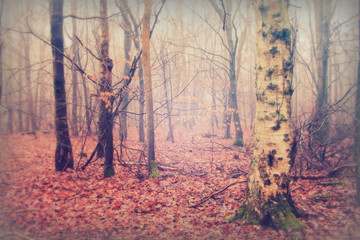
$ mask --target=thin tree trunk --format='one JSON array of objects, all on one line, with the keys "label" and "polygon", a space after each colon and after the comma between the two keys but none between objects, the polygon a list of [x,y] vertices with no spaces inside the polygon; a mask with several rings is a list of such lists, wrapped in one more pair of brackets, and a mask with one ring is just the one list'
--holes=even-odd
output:
[{"label": "thin tree trunk", "polygon": [[[72,61],[72,88],[72,122],[71,126],[72,130],[72,134],[73,136],[77,136],[79,135],[78,124],[78,98],[77,100],[78,94],[78,85],[77,72],[75,66],[77,52],[78,46],[78,41],[74,38],[76,37],[77,29],[76,19],[72,17],[72,28],[73,26],[72,32],[72,36],[73,40],[72,49],[73,56]],[[72,0],[72,14],[76,16],[76,0]]]},{"label": "thin tree trunk", "polygon": [[225,31],[227,42],[228,51],[230,59],[229,60],[229,67],[228,71],[230,84],[229,95],[228,109],[226,119],[226,129],[225,138],[231,138],[230,133],[231,116],[233,117],[235,132],[235,138],[233,144],[239,146],[244,146],[243,138],[243,134],[241,126],[238,108],[237,99],[237,95],[236,62],[236,57],[237,47],[238,41],[233,42],[232,23],[231,12],[232,6],[232,2],[228,0],[226,2],[226,19],[224,15],[224,10],[221,10],[213,0],[210,1],[210,2],[218,14],[222,22],[225,18]]},{"label": "thin tree trunk", "polygon": [[145,140],[145,133],[144,122],[145,104],[144,96],[145,94],[144,88],[143,69],[143,63],[141,59],[139,62],[138,68],[139,67],[138,73],[139,81],[139,102],[140,108],[139,113],[140,111],[139,122],[139,140],[140,142],[144,142]]},{"label": "thin tree trunk", "polygon": [[[131,42],[132,44],[131,35],[131,24],[126,13],[126,11],[121,11],[125,29],[124,30],[124,49],[125,61],[123,75],[125,76],[129,73],[130,69],[131,59],[130,60]],[[123,93],[121,105],[120,120],[120,130],[119,135],[121,140],[126,140],[127,138],[127,108],[129,103],[128,100],[129,94],[128,90],[124,90]],[[126,6],[127,5],[128,5],[126,0],[122,0]]]},{"label": "thin tree trunk", "polygon": [[168,119],[168,133],[167,140],[170,140],[173,144],[174,142],[174,137],[172,127],[172,123],[171,110],[168,95],[168,91],[167,82],[168,80],[166,76],[166,64],[164,60],[164,59],[161,58],[165,56],[160,56],[162,64],[163,76],[164,95],[165,95],[166,108]]},{"label": "thin tree trunk", "polygon": [[[360,48],[358,54],[359,55],[358,66],[358,72],[356,96],[355,111],[355,123],[354,121],[355,128],[355,132],[354,151],[354,160],[357,164],[356,170],[357,176],[356,180],[357,188],[357,194],[356,196],[357,204],[360,205]],[[359,34],[360,32],[360,17],[358,20],[358,24]],[[359,15],[360,13],[360,1],[359,4],[358,9]],[[359,39],[359,47],[360,45],[360,37]]]},{"label": "thin tree trunk", "polygon": [[152,86],[151,72],[150,59],[150,24],[151,10],[152,0],[145,0],[145,7],[143,21],[143,33],[142,37],[143,45],[143,51],[142,58],[145,70],[144,83],[145,83],[146,117],[146,129],[147,133],[146,136],[148,164],[148,170],[150,178],[157,177],[161,176],[158,169],[157,165],[155,161],[155,143],[154,124],[153,109]]},{"label": "thin tree trunk", "polygon": [[212,108],[211,121],[211,125],[213,129],[216,126],[218,129],[219,127],[217,116],[216,103],[216,99],[215,84],[214,77],[212,77],[211,80],[211,89],[212,95],[211,93],[212,101]]},{"label": "thin tree trunk", "polygon": [[[18,108],[17,112],[18,116],[18,131],[23,131],[23,108],[22,110],[23,104],[22,93],[23,87],[22,83],[23,77],[23,71],[22,71],[18,74],[20,75],[18,79],[18,90],[19,88],[18,95],[18,104],[17,108]],[[18,64],[18,68],[21,69],[23,68],[23,63],[24,61],[22,56],[20,55],[19,54]]]},{"label": "thin tree trunk", "polygon": [[71,141],[70,141],[68,124],[67,119],[66,92],[65,91],[64,64],[64,59],[63,54],[64,50],[63,31],[63,0],[53,0],[50,2],[51,22],[51,39],[53,60],[54,87],[55,101],[55,121],[57,144],[55,155],[55,167],[56,171],[64,171],[68,168],[73,168],[73,159]]},{"label": "thin tree trunk", "polygon": [[298,213],[294,206],[291,198],[289,185],[290,179],[289,174],[290,168],[294,160],[293,155],[295,146],[292,142],[290,123],[291,111],[291,100],[292,58],[290,53],[291,39],[290,35],[291,29],[288,17],[289,0],[252,0],[256,19],[257,66],[256,91],[257,96],[254,141],[254,154],[251,164],[248,179],[248,191],[247,202],[233,215],[228,217],[229,220],[242,219],[251,224],[264,224],[287,231],[292,230],[300,230],[302,226],[301,222],[297,219]]},{"label": "thin tree trunk", "polygon": [[113,127],[112,114],[113,102],[114,100],[112,94],[112,73],[111,73],[113,66],[112,60],[109,57],[109,29],[107,17],[107,0],[100,0],[100,16],[102,17],[101,22],[101,57],[102,61],[101,66],[101,79],[100,92],[99,92],[101,100],[100,106],[99,133],[99,142],[104,148],[104,154],[105,158],[104,165],[104,176],[105,178],[113,176],[115,173],[113,163]]},{"label": "thin tree trunk", "polygon": [[316,0],[314,3],[315,15],[316,33],[316,42],[318,51],[316,57],[317,68],[318,90],[316,102],[316,114],[314,118],[313,125],[314,143],[318,145],[323,144],[327,141],[329,134],[329,129],[328,106],[328,70],[329,48],[330,43],[329,39],[330,35],[329,24],[330,26],[331,11],[332,1]]},{"label": "thin tree trunk", "polygon": [[[143,66],[142,59],[140,59],[138,65],[139,90],[139,139],[140,143],[145,141],[144,119],[144,87],[143,70]],[[141,50],[140,45],[138,40],[140,36],[138,28],[139,24],[138,24],[129,7],[128,6],[127,0],[120,0],[119,3],[118,7],[120,8],[121,12],[123,12],[127,11],[128,14],[132,22],[134,30],[133,31],[134,36],[132,40],[137,51],[140,52]],[[137,3],[138,9],[140,4],[138,0]]]},{"label": "thin tree trunk", "polygon": [[4,0],[1,0],[0,5],[1,3],[0,10],[0,105],[1,103],[3,88],[3,73],[2,54],[2,50],[4,46],[3,40],[2,37],[2,17],[4,6]]}]

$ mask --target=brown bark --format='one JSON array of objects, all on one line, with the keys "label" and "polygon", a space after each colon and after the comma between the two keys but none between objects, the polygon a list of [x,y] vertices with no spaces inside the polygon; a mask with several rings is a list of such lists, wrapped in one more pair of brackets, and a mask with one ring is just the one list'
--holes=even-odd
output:
[{"label": "brown bark", "polygon": [[[356,171],[357,175],[356,179],[357,189],[357,193],[356,197],[358,205],[360,205],[360,48],[358,54],[359,55],[358,66],[357,87],[356,93],[355,114],[355,123],[354,121],[355,127],[355,131],[354,152],[354,159],[355,163],[357,163]],[[358,26],[359,32],[360,34],[360,17],[358,21]],[[359,15],[360,13],[360,1],[359,4],[358,8]],[[360,43],[360,37],[359,39],[359,45]]]},{"label": "brown bark", "polygon": [[143,49],[142,58],[144,66],[145,72],[144,78],[145,90],[146,120],[146,139],[147,147],[148,167],[149,177],[161,177],[155,161],[155,140],[154,127],[153,108],[152,85],[151,73],[150,58],[150,26],[151,8],[152,0],[145,0],[145,9],[143,19],[143,33],[142,37],[143,45]]},{"label": "brown bark", "polygon": [[50,2],[51,20],[51,38],[53,61],[54,86],[55,102],[55,121],[57,144],[55,155],[55,167],[56,171],[64,171],[68,168],[73,168],[73,159],[71,141],[70,141],[67,117],[66,94],[65,89],[64,66],[64,59],[63,54],[64,50],[63,31],[63,0],[53,0]]},{"label": "brown bark", "polygon": [[[78,41],[75,39],[77,31],[76,19],[74,17],[72,20],[72,39],[73,37],[72,51],[73,55],[72,60],[72,90],[72,122],[71,126],[72,130],[72,134],[73,136],[77,136],[79,135],[78,126],[78,98],[77,100],[78,94],[78,87],[77,70],[74,63],[75,63],[77,57]],[[72,0],[72,14],[76,16],[76,0]]]},{"label": "brown bark", "polygon": [[99,146],[103,146],[105,160],[104,163],[104,177],[112,177],[115,173],[113,165],[113,126],[112,111],[114,98],[112,94],[112,73],[111,73],[113,66],[112,60],[109,57],[109,29],[107,17],[107,0],[100,0],[100,16],[102,17],[101,22],[101,66],[100,89],[99,94],[101,99],[100,108],[99,131]]},{"label": "brown bark", "polygon": [[2,25],[2,17],[4,6],[4,0],[1,0],[0,5],[1,3],[0,10],[0,103],[1,105],[1,101],[3,89],[3,78],[2,74],[3,74],[2,54],[2,50],[4,46],[3,40],[2,37],[2,33],[1,29]]}]

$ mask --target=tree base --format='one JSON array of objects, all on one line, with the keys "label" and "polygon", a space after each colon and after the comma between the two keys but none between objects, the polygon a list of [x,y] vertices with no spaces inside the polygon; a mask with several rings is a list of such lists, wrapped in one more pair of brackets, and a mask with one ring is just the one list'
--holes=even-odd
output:
[{"label": "tree base", "polygon": [[65,147],[58,145],[57,146],[55,154],[55,170],[58,171],[66,171],[67,168],[73,169],[74,168],[74,164],[73,160],[72,151],[71,147]]},{"label": "tree base", "polygon": [[150,169],[149,176],[151,178],[158,178],[162,177],[159,171],[155,161],[153,160],[148,164],[150,164],[149,169]]},{"label": "tree base", "polygon": [[243,220],[248,224],[257,225],[269,226],[275,229],[279,229],[283,230],[287,232],[294,231],[301,231],[304,226],[302,222],[296,218],[301,215],[297,209],[290,203],[286,201],[282,200],[277,202],[270,200],[262,205],[261,213],[261,217],[257,211],[249,205],[245,204],[240,207],[235,213],[231,215],[226,217],[225,219],[230,221]]},{"label": "tree base", "polygon": [[110,166],[104,166],[104,178],[108,178],[114,176],[115,174],[114,166],[112,165]]},{"label": "tree base", "polygon": [[239,139],[235,139],[233,143],[233,146],[237,146],[244,147],[245,145],[244,141]]}]

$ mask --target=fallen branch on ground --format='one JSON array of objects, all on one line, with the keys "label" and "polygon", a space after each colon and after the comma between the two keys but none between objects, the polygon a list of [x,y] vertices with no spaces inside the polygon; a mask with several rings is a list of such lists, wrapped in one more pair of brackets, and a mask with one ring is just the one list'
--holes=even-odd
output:
[{"label": "fallen branch on ground", "polygon": [[209,200],[211,198],[215,196],[216,195],[221,193],[227,189],[231,186],[235,185],[235,184],[247,182],[247,180],[242,180],[244,181],[235,182],[216,192],[204,198],[198,203],[189,207],[190,208],[194,208]]}]

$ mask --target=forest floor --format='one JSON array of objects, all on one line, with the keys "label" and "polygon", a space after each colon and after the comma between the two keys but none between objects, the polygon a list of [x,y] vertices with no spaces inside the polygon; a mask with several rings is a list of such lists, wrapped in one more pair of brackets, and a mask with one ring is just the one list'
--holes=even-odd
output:
[{"label": "forest floor", "polygon": [[[250,130],[245,132],[246,147],[233,147],[232,140],[222,139],[222,133],[217,130],[213,136],[206,135],[206,131],[198,130],[194,131],[179,127],[175,131],[175,144],[165,140],[167,131],[156,130],[156,159],[166,171],[161,171],[163,177],[158,179],[147,179],[145,161],[142,151],[130,149],[144,149],[143,145],[138,142],[136,129],[131,130],[122,153],[122,162],[118,162],[119,146],[115,155],[116,176],[106,179],[102,177],[102,159],[93,162],[84,170],[60,172],[54,172],[54,156],[56,139],[54,134],[20,135],[22,134],[1,135],[0,176],[0,239],[292,239],[292,234],[263,227],[247,225],[241,221],[229,222],[223,218],[233,213],[245,201],[247,173],[252,155]],[[291,183],[292,195],[297,207],[308,215],[301,219],[305,226],[302,235],[302,239],[360,239],[360,207],[354,207],[355,187],[353,179],[344,177],[331,179],[326,178],[317,180],[298,180]],[[95,146],[95,140],[88,137],[82,150],[83,137],[72,138],[76,168],[84,164]]]}]

